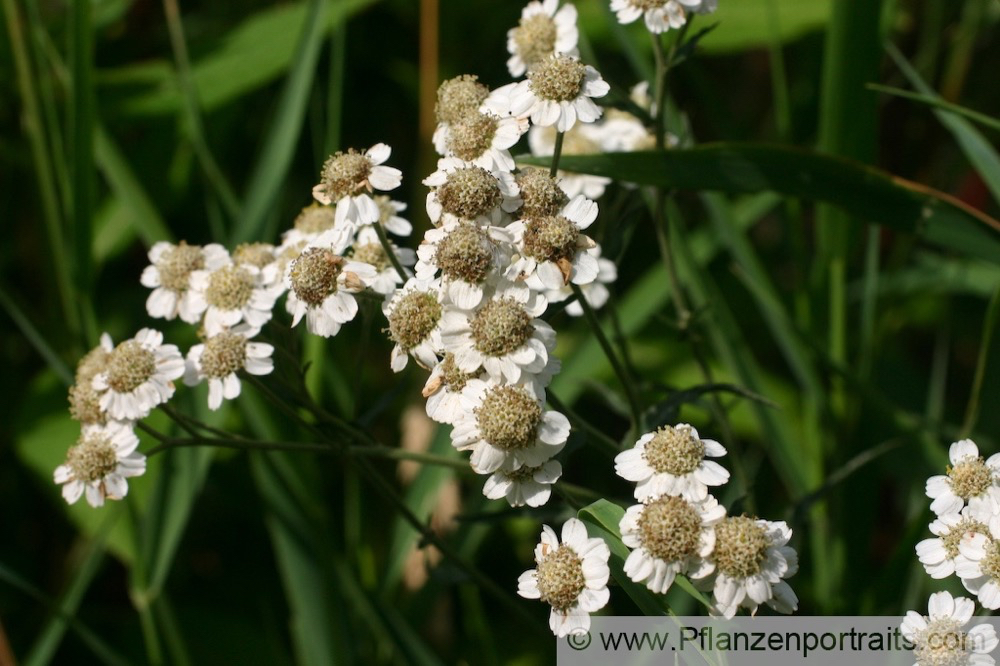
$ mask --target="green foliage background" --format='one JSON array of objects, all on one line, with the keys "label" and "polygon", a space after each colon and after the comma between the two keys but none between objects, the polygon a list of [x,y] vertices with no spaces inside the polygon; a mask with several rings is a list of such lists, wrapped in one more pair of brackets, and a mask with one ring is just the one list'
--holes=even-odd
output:
[{"label": "green foliage background", "polygon": [[[0,199],[9,241],[0,247],[4,377],[0,385],[0,622],[19,663],[547,663],[555,650],[542,605],[515,597],[517,575],[530,566],[540,521],[556,524],[593,499],[582,493],[533,511],[512,511],[480,497],[480,482],[455,467],[428,465],[403,485],[392,460],[186,449],[155,457],[126,500],[100,510],[64,505],[50,475],[78,434],[66,411],[65,389],[75,363],[106,329],[117,341],[150,324],[138,278],[154,240],[275,241],[309,199],[322,159],[335,148],[389,142],[418,239],[427,226],[420,180],[434,168],[429,137],[420,133],[419,77],[433,64],[419,55],[421,4],[415,0],[187,2],[181,6],[183,35],[165,18],[172,2],[2,0],[0,62]],[[721,0],[719,13],[695,25],[718,24],[671,76],[671,128],[705,146],[657,155],[566,159],[565,166],[678,190],[670,205],[674,248],[695,321],[679,330],[645,205],[637,191],[614,187],[603,197],[596,234],[621,271],[605,324],[639,378],[648,425],[686,420],[730,447],[726,467],[742,467],[722,497],[730,510],[790,521],[804,566],[792,582],[806,614],[895,614],[923,606],[936,588],[913,555],[930,519],[923,482],[944,467],[949,442],[970,434],[987,454],[1000,450],[1000,360],[991,353],[1000,284],[1000,237],[985,216],[997,217],[1000,186],[996,128],[930,104],[937,97],[997,118],[1000,4],[993,0]],[[323,407],[361,424],[388,446],[400,442],[402,410],[421,406],[419,370],[392,376],[375,306],[335,339],[319,344],[277,325],[269,334],[303,353],[311,364],[304,377],[291,361],[265,384],[293,393],[306,383]],[[471,72],[493,87],[507,82],[505,32],[517,22],[522,4],[510,0],[440,1],[438,80]],[[555,316],[564,366],[551,391],[615,441],[627,435],[628,413],[619,384],[584,322]],[[639,26],[619,27],[602,0],[579,0],[583,54],[622,90],[649,74],[649,38]],[[566,481],[609,499],[580,512],[595,529],[616,530],[615,510],[631,496],[592,436],[578,429],[563,457]],[[247,387],[237,406],[209,415],[201,390],[178,390],[177,408],[219,427],[264,438],[309,441],[311,435]],[[446,483],[461,483],[461,519],[439,537],[446,554],[419,590],[403,585],[404,562]],[[662,602],[627,586],[613,589],[612,613],[663,610]],[[666,600],[676,612],[697,611],[696,597],[678,586]],[[195,339],[187,326],[169,324],[166,336],[185,350]],[[446,428],[431,434],[430,453],[453,456]],[[867,82],[919,92],[918,101],[875,92]],[[946,192],[949,200],[886,173]],[[700,355],[712,372],[709,383],[696,360]],[[712,411],[716,395],[727,418]]]}]

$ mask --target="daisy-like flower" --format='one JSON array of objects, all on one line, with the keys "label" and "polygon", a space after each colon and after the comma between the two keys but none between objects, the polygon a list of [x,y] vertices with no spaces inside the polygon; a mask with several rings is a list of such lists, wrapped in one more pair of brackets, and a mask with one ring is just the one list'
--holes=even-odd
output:
[{"label": "daisy-like flower", "polygon": [[714,565],[707,559],[715,544],[714,526],[725,517],[726,510],[710,495],[702,502],[692,502],[676,496],[662,496],[628,508],[619,525],[623,543],[632,550],[624,564],[624,571],[633,581],[646,584],[647,588],[656,593],[665,594],[679,573],[699,580],[712,573]]},{"label": "daisy-like flower", "polygon": [[684,5],[700,5],[701,0],[611,0],[611,9],[616,12],[619,23],[628,25],[643,16],[647,29],[652,33],[659,34],[671,29],[677,29],[683,27],[687,21]]},{"label": "daisy-like flower", "polygon": [[[437,99],[435,107],[435,116],[438,123],[432,138],[433,143],[438,154],[444,156],[448,152],[447,143],[448,127],[452,124],[457,123],[470,114],[475,113],[490,95],[490,91],[487,86],[479,82],[477,76],[465,74],[442,82],[437,91]],[[505,113],[495,114],[501,116],[510,115]]]},{"label": "daisy-like flower", "polygon": [[968,438],[951,444],[949,451],[950,464],[945,475],[930,476],[926,484],[926,495],[932,499],[931,508],[937,515],[960,512],[964,505],[974,498],[989,498],[1000,502],[1000,454],[995,454],[984,461],[975,443]]},{"label": "daisy-like flower", "polygon": [[398,169],[381,165],[390,157],[391,149],[387,144],[377,143],[362,154],[350,148],[346,153],[338,152],[327,159],[322,170],[320,183],[313,188],[313,196],[321,204],[336,204],[335,218],[337,224],[347,224],[349,219],[359,224],[369,224],[378,221],[380,215],[378,207],[370,193],[374,190],[389,191],[400,186],[402,174]]},{"label": "daisy-like flower", "polygon": [[373,198],[379,210],[379,218],[378,223],[381,224],[386,231],[400,237],[407,237],[411,235],[413,230],[412,224],[407,220],[399,215],[407,206],[405,203],[393,200],[388,195],[378,195]]},{"label": "daisy-like flower", "polygon": [[509,461],[490,476],[484,484],[483,493],[489,499],[505,498],[511,507],[529,506],[536,507],[544,505],[551,496],[551,487],[562,474],[561,464],[555,460],[549,460],[538,466],[524,466],[516,467]]},{"label": "daisy-like flower", "polygon": [[191,276],[191,300],[193,309],[204,311],[203,325],[207,334],[211,336],[243,321],[258,330],[271,319],[274,305],[284,288],[276,279],[276,267],[268,271],[267,275],[257,266],[247,263],[238,264],[229,259],[226,264],[212,271],[202,270],[193,272]]},{"label": "daisy-like flower", "polygon": [[324,233],[334,229],[336,222],[335,210],[333,206],[319,204],[315,202],[301,209],[293,222],[293,226],[282,234],[282,246],[277,251],[279,257],[285,247],[302,243],[310,243]]},{"label": "daisy-like flower", "polygon": [[492,295],[473,311],[447,305],[441,322],[442,340],[445,348],[453,353],[456,365],[464,372],[475,372],[481,365],[492,379],[513,383],[521,381],[522,375],[540,372],[546,366],[549,356],[555,345],[555,333],[551,326],[537,317],[543,313],[547,305],[543,297],[524,286],[507,282],[499,284]]},{"label": "daisy-like flower", "polygon": [[184,378],[185,385],[193,386],[207,379],[209,388],[208,403],[209,409],[216,410],[221,406],[223,399],[232,400],[240,396],[241,384],[237,372],[244,370],[251,375],[267,375],[273,371],[273,346],[266,343],[248,341],[256,332],[242,323],[233,329],[225,330],[207,338],[204,343],[193,346],[188,353]]},{"label": "daisy-like flower", "polygon": [[429,229],[417,250],[418,260],[414,268],[417,279],[427,281],[433,279],[440,269],[443,290],[452,303],[460,308],[471,309],[480,305],[490,284],[508,264],[512,237],[505,229],[498,227],[482,227],[470,222],[452,221],[445,223],[441,228]]},{"label": "daisy-like flower", "polygon": [[169,400],[175,389],[173,381],[184,374],[184,361],[176,345],[163,345],[163,334],[153,329],[143,328],[132,338],[117,345],[109,354],[106,368],[93,377],[92,386],[99,396],[100,409],[113,420],[132,421],[145,418],[154,407]]},{"label": "daisy-like flower", "polygon": [[511,56],[506,63],[512,77],[520,77],[529,69],[554,54],[577,55],[578,30],[577,25],[577,11],[573,4],[565,4],[562,8],[558,8],[558,0],[534,0],[523,8],[518,26],[509,30],[507,34],[507,49]]},{"label": "daisy-like flower", "polygon": [[262,283],[268,287],[278,285],[278,295],[284,291],[281,282],[282,274],[278,269],[277,254],[278,248],[269,243],[255,242],[239,244],[234,250],[231,256],[232,262],[238,266],[249,266],[260,273]]},{"label": "daisy-like flower", "polygon": [[595,253],[596,243],[588,236],[581,233],[595,221],[599,209],[596,203],[582,196],[576,196],[559,214],[522,219],[508,226],[508,231],[512,234],[520,256],[508,269],[507,275],[509,279],[525,279],[535,276],[544,289],[560,289],[571,282],[578,285],[587,284],[595,280],[599,270],[598,261]]},{"label": "daisy-like flower", "polygon": [[960,556],[959,545],[964,538],[978,533],[988,537],[990,534],[988,526],[993,513],[990,503],[973,500],[972,504],[964,508],[961,513],[949,513],[938,516],[928,527],[935,537],[920,541],[916,546],[916,554],[928,574],[935,579],[943,579],[955,573],[957,560]]},{"label": "daisy-like flower", "polygon": [[509,151],[529,129],[527,118],[499,117],[491,112],[475,111],[450,124],[442,126],[440,139],[443,143],[445,156],[456,158],[466,163],[478,166],[489,171],[504,172],[512,172],[515,164]]},{"label": "daisy-like flower", "polygon": [[636,482],[635,497],[641,501],[663,495],[678,495],[692,501],[704,500],[708,493],[708,486],[719,486],[727,482],[730,474],[722,466],[706,457],[719,457],[726,454],[725,447],[713,440],[700,438],[696,429],[688,424],[680,424],[676,426],[665,426],[641,436],[633,448],[618,454],[615,459],[616,474],[629,481]]},{"label": "daisy-like flower", "polygon": [[504,221],[504,213],[509,213],[521,206],[518,188],[513,176],[509,172],[489,170],[453,157],[446,157],[438,161],[438,169],[424,180],[423,184],[431,188],[426,199],[426,210],[431,221],[437,225],[444,216],[444,221],[463,220],[486,224],[498,224]]},{"label": "daisy-like flower", "polygon": [[515,116],[530,116],[532,123],[543,127],[554,126],[560,132],[568,131],[578,122],[591,123],[601,118],[602,110],[594,103],[592,98],[605,96],[611,89],[594,67],[582,63],[575,57],[564,55],[554,55],[535,66],[529,73],[527,79],[519,83],[510,90],[510,111]]},{"label": "daisy-like flower", "polygon": [[959,556],[955,558],[955,573],[960,577],[965,588],[978,596],[980,602],[985,608],[993,610],[1000,608],[1000,514],[993,514],[988,521],[988,533],[976,532],[965,532],[958,545]]},{"label": "daisy-like flower", "polygon": [[712,578],[706,579],[706,583],[712,583],[714,598],[712,614],[732,618],[739,607],[745,607],[754,615],[759,605],[765,603],[778,612],[788,614],[797,609],[798,600],[793,590],[784,580],[798,571],[797,551],[786,545],[791,536],[791,530],[784,521],[768,521],[743,515],[727,517],[715,525],[715,546],[708,560],[715,570]]},{"label": "daisy-like flower", "polygon": [[[404,281],[387,254],[379,239],[376,231],[370,225],[361,228],[353,245],[350,257],[353,261],[369,264],[375,269],[377,275],[368,282],[368,286],[377,293],[384,295],[390,295]],[[412,249],[399,247],[390,241],[390,245],[400,264],[405,268],[412,267],[416,261],[416,253]]]},{"label": "daisy-like flower", "polygon": [[519,187],[523,205],[514,213],[519,219],[552,216],[559,214],[570,201],[570,197],[560,186],[558,179],[550,175],[548,169],[529,167],[520,170],[515,176],[515,180]]},{"label": "daisy-like flower", "polygon": [[153,289],[146,302],[147,313],[152,317],[171,320],[179,316],[185,323],[198,323],[204,308],[199,309],[197,301],[193,297],[190,280],[194,272],[202,270],[214,270],[229,262],[228,253],[222,245],[211,244],[204,247],[189,245],[183,241],[176,245],[163,241],[154,244],[147,255],[151,264],[144,269],[140,279],[142,285]]},{"label": "daisy-like flower", "polygon": [[57,467],[54,472],[55,484],[63,484],[62,495],[69,504],[74,504],[84,493],[88,503],[94,507],[101,507],[106,499],[121,499],[129,492],[126,478],[138,476],[144,473],[146,466],[146,456],[135,450],[140,442],[133,431],[131,424],[113,421],[101,426],[93,425],[84,427],[77,443],[68,450],[65,463]]},{"label": "daisy-like flower", "polygon": [[[581,291],[588,304],[595,310],[601,308],[608,300],[610,293],[606,285],[614,282],[617,278],[617,268],[613,261],[600,256],[601,248],[598,244],[593,250],[598,263],[598,273],[594,281],[585,285],[581,285]],[[571,287],[564,285],[558,290],[547,290],[543,292],[550,304],[561,302],[573,295]],[[571,316],[578,317],[583,315],[583,307],[578,301],[574,301],[565,307],[565,312]],[[540,289],[544,286],[539,282],[536,284],[533,280],[528,280],[525,284],[534,289]]]},{"label": "daisy-like flower", "polygon": [[354,319],[359,307],[353,294],[365,289],[367,282],[375,278],[376,272],[372,265],[345,259],[328,246],[315,245],[309,247],[290,263],[285,275],[285,285],[289,292],[286,307],[293,318],[294,327],[306,316],[308,330],[315,335],[330,337],[338,333],[342,324]]},{"label": "daisy-like flower", "polygon": [[455,363],[454,356],[451,352],[447,352],[442,360],[435,365],[422,390],[423,397],[427,399],[426,410],[428,417],[439,423],[452,424],[464,414],[461,397],[462,393],[469,380],[481,378],[484,373],[480,370],[469,373],[461,371]]},{"label": "daisy-like flower", "polygon": [[68,394],[71,418],[84,425],[102,425],[107,422],[107,414],[101,410],[99,396],[92,384],[93,377],[106,369],[109,358],[114,346],[110,336],[105,332],[101,336],[99,345],[88,352],[77,364],[74,383],[70,388]]},{"label": "daisy-like flower", "polygon": [[908,611],[900,626],[901,634],[914,646],[915,666],[936,666],[946,664],[956,666],[993,666],[995,659],[989,655],[997,646],[999,641],[993,626],[984,623],[973,627],[968,631],[962,631],[972,618],[975,611],[974,601],[964,597],[954,598],[947,590],[931,594],[928,603],[929,616],[924,616],[914,611]]},{"label": "daisy-like flower", "polygon": [[463,411],[455,422],[451,435],[453,444],[457,450],[471,450],[471,466],[479,474],[491,474],[507,464],[513,469],[523,466],[539,467],[562,449],[571,429],[566,417],[555,411],[545,410],[543,402],[528,385],[511,385],[493,384],[477,379],[470,379],[462,392]]},{"label": "daisy-like flower", "polygon": [[590,614],[604,607],[611,597],[607,585],[610,574],[608,563],[611,551],[602,539],[589,537],[585,525],[577,518],[571,518],[563,525],[561,545],[556,533],[547,525],[543,526],[540,541],[534,552],[536,568],[525,572],[518,578],[518,595],[531,599],[538,599],[551,605],[549,627],[557,637],[586,633],[590,627]]},{"label": "daisy-like flower", "polygon": [[425,282],[412,278],[383,303],[382,309],[389,325],[388,330],[389,336],[395,344],[391,352],[390,363],[394,372],[401,372],[406,366],[411,354],[419,365],[427,369],[435,367],[438,363],[437,352],[442,349],[440,326],[443,310],[441,302],[440,280]]},{"label": "daisy-like flower", "polygon": [[[594,125],[578,125],[565,133],[561,155],[581,155],[594,154],[603,152],[602,143],[604,134],[602,130]],[[560,170],[558,174],[558,182],[561,189],[571,198],[581,194],[594,201],[601,196],[611,181],[609,177],[567,172]],[[529,130],[528,141],[531,152],[534,156],[551,157],[554,151],[556,132],[554,128],[534,126]]]}]

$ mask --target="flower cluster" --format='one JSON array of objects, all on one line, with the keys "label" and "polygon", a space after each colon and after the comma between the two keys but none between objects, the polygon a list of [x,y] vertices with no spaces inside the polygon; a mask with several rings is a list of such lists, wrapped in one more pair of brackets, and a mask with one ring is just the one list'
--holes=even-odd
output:
[{"label": "flower cluster", "polygon": [[688,22],[691,14],[706,13],[714,12],[717,8],[718,0],[611,0],[611,9],[615,12],[620,23],[625,24],[632,23],[641,16],[650,33],[659,34],[669,30],[683,28]]},{"label": "flower cluster", "polygon": [[619,525],[623,543],[631,549],[623,570],[635,582],[644,583],[651,591],[662,594],[667,592],[677,575],[685,575],[704,589],[712,589],[714,596],[713,614],[732,617],[740,606],[754,614],[761,603],[783,613],[792,613],[797,607],[797,596],[785,580],[797,571],[798,559],[795,550],[788,546],[792,532],[784,521],[769,521],[747,516],[726,516],[726,510],[707,490],[727,483],[730,474],[713,459],[726,455],[725,447],[713,440],[700,438],[698,431],[686,423],[660,428],[639,438],[634,447],[619,454],[615,460],[617,474],[635,485],[635,498],[641,502],[628,508]]}]

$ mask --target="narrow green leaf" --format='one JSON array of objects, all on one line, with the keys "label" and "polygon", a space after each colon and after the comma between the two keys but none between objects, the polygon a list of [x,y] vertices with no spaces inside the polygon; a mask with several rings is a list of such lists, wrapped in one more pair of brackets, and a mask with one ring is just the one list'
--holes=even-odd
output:
[{"label": "narrow green leaf", "polygon": [[[923,103],[931,107],[956,114],[995,130],[1000,131],[1000,119],[995,118],[960,105],[949,102],[934,95],[915,93],[895,87],[871,83],[867,87],[872,90]],[[915,70],[910,70],[915,74]]]},{"label": "narrow green leaf", "polygon": [[[900,232],[916,234],[930,242],[955,251],[1000,263],[1000,222],[946,194],[853,161],[791,147],[749,143],[718,143],[682,150],[563,157],[559,165],[567,171],[607,176],[643,185],[655,185],[684,190],[712,190],[733,193],[770,191],[792,197],[833,204],[859,219],[883,225]],[[521,157],[521,163],[543,165],[546,158]]]},{"label": "narrow green leaf", "polygon": [[5,310],[22,334],[32,345],[53,371],[66,386],[72,385],[74,378],[73,373],[52,347],[25,314],[10,297],[4,288],[0,287],[0,307]]}]

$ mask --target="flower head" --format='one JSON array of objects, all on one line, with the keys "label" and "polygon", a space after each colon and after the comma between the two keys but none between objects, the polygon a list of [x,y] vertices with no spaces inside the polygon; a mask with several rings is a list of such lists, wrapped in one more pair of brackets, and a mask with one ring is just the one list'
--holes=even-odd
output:
[{"label": "flower head", "polygon": [[512,238],[506,229],[498,227],[482,227],[471,222],[448,221],[441,228],[429,229],[417,251],[418,260],[414,268],[417,279],[426,281],[434,278],[440,272],[442,286],[448,298],[457,307],[468,309],[476,308],[482,301],[486,292],[508,262]]},{"label": "flower head", "polygon": [[88,504],[94,507],[102,506],[105,499],[121,499],[128,493],[128,486],[125,478],[143,475],[147,458],[136,450],[139,442],[130,424],[112,421],[104,425],[85,426],[77,443],[69,449],[65,463],[57,467],[54,472],[54,483],[63,484],[62,494],[65,500],[72,505],[85,493]]},{"label": "flower head", "polygon": [[540,63],[529,72],[528,79],[517,84],[509,92],[509,105],[511,113],[516,116],[528,115],[533,124],[544,127],[553,126],[560,132],[568,131],[579,121],[583,123],[592,123],[602,116],[602,110],[594,103],[592,98],[605,96],[611,89],[594,67],[584,64],[574,57],[565,55],[554,55]]},{"label": "flower head", "polygon": [[136,336],[117,345],[109,354],[106,368],[93,377],[92,386],[99,396],[100,409],[113,420],[130,421],[145,418],[153,408],[169,399],[175,391],[173,380],[180,378],[184,372],[184,361],[176,345],[163,345],[163,334],[153,329],[145,328],[139,331]]},{"label": "flower head", "polygon": [[935,579],[945,578],[955,573],[957,564],[961,558],[959,547],[964,538],[979,534],[990,537],[988,526],[993,514],[991,503],[973,500],[972,504],[964,508],[961,513],[951,513],[943,514],[930,523],[929,529],[936,537],[920,541],[916,546],[916,554],[928,574]]},{"label": "flower head", "polygon": [[484,224],[499,224],[504,218],[504,214],[512,212],[521,206],[517,185],[512,175],[504,171],[492,171],[453,157],[447,157],[438,161],[438,169],[422,182],[431,188],[426,200],[426,210],[432,222],[464,220]]},{"label": "flower head", "polygon": [[700,438],[696,429],[686,423],[675,426],[664,426],[653,432],[644,434],[633,448],[618,454],[615,459],[616,473],[629,481],[636,482],[635,498],[641,500],[664,495],[678,495],[693,501],[702,500],[707,496],[707,487],[722,485],[729,479],[729,473],[717,463],[705,458],[723,456],[726,452],[725,447],[713,440]]},{"label": "flower head", "polygon": [[437,353],[443,347],[440,336],[440,325],[443,309],[441,302],[440,280],[426,282],[411,278],[403,287],[386,299],[382,308],[389,325],[387,331],[395,345],[391,353],[391,367],[395,373],[406,367],[408,359],[411,354],[422,367],[430,369],[438,364]]},{"label": "flower head", "polygon": [[373,146],[363,153],[350,149],[346,152],[338,152],[327,159],[322,170],[320,183],[313,188],[313,197],[322,204],[336,204],[335,218],[338,225],[375,223],[379,218],[379,209],[370,193],[374,190],[388,191],[400,186],[402,173],[397,169],[381,165],[390,157],[391,149],[387,144],[380,143]]},{"label": "flower head", "polygon": [[944,591],[931,594],[928,603],[929,614],[924,616],[914,611],[908,611],[900,626],[901,634],[914,645],[914,652],[917,666],[962,666],[966,665],[991,666],[996,662],[988,653],[994,650],[999,642],[994,628],[988,624],[980,624],[967,631],[961,630],[971,620],[975,610],[974,602],[966,597],[953,598],[949,592]]},{"label": "flower head", "polygon": [[619,23],[628,24],[642,16],[648,29],[651,33],[658,34],[671,29],[677,29],[683,27],[687,21],[684,5],[695,6],[700,6],[702,0],[611,0],[611,9],[616,12]]},{"label": "flower head", "polygon": [[507,34],[507,49],[511,56],[506,63],[512,77],[520,77],[529,69],[554,54],[577,55],[578,30],[577,25],[577,11],[573,4],[565,4],[562,8],[558,8],[558,0],[534,0],[523,8],[518,26],[509,30]]},{"label": "flower head", "polygon": [[985,460],[980,456],[978,448],[972,440],[966,439],[951,444],[949,451],[950,464],[945,475],[930,476],[926,484],[926,495],[932,499],[931,508],[937,515],[960,512],[964,505],[974,498],[1000,500],[1000,454],[996,454]]},{"label": "flower head", "polygon": [[960,578],[966,589],[977,595],[981,604],[986,608],[993,610],[1000,608],[1000,515],[994,512],[988,521],[986,534],[980,531],[968,531],[963,533],[958,545],[959,554],[955,558],[955,572]]},{"label": "flower head", "polygon": [[214,270],[229,262],[228,253],[223,246],[216,244],[204,246],[189,245],[183,241],[176,245],[163,241],[154,244],[147,255],[151,264],[144,269],[140,279],[142,285],[153,289],[146,301],[147,311],[151,317],[171,320],[179,316],[185,323],[198,323],[204,308],[200,309],[191,289],[191,278],[197,271]]},{"label": "flower head", "polygon": [[308,330],[317,336],[330,337],[338,333],[342,324],[352,320],[358,312],[358,306],[353,294],[364,290],[366,283],[376,276],[376,269],[368,264],[348,260],[336,253],[329,245],[316,244],[310,246],[288,265],[285,276],[285,285],[289,292],[286,307],[293,317],[293,327],[306,317]]},{"label": "flower head", "polygon": [[590,626],[590,614],[604,607],[611,597],[607,585],[610,574],[608,563],[611,551],[602,539],[589,537],[583,522],[571,517],[562,527],[562,544],[555,532],[547,525],[543,526],[540,541],[534,552],[536,568],[525,572],[518,578],[518,595],[531,599],[539,599],[552,607],[549,625],[556,637],[586,633]]},{"label": "flower head", "polygon": [[237,373],[241,370],[253,375],[265,375],[273,372],[273,346],[266,343],[248,341],[256,332],[244,324],[230,329],[221,331],[207,338],[204,343],[193,346],[188,352],[184,380],[186,385],[193,386],[207,379],[209,388],[208,407],[214,411],[221,406],[223,399],[232,400],[240,395],[241,383]]},{"label": "flower head", "polygon": [[599,269],[595,242],[588,236],[581,233],[593,223],[598,213],[597,203],[578,195],[557,214],[525,218],[507,226],[512,234],[520,257],[508,268],[507,278],[524,280],[534,276],[543,289],[559,289],[571,283],[580,285],[592,282],[596,279]]},{"label": "flower head", "polygon": [[551,495],[551,487],[562,474],[561,464],[555,460],[549,460],[538,466],[516,465],[510,460],[491,475],[484,484],[483,493],[489,499],[505,498],[511,507],[527,506],[536,507],[544,505]]}]

